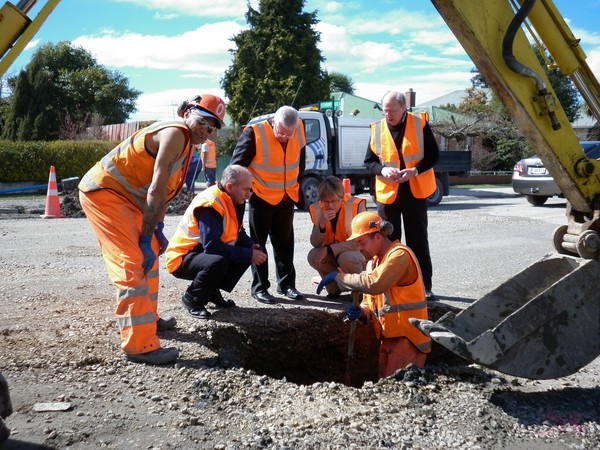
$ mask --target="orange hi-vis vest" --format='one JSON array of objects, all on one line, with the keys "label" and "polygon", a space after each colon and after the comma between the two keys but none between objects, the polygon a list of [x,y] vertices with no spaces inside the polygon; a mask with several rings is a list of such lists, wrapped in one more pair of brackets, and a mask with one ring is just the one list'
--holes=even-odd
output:
[{"label": "orange hi-vis vest", "polygon": [[[395,251],[404,251],[409,254],[413,263],[417,267],[418,277],[411,285],[394,286],[388,291],[382,294],[375,295],[363,294],[362,306],[370,309],[374,319],[375,332],[378,339],[384,338],[405,337],[409,339],[420,352],[427,353],[431,352],[431,339],[409,323],[408,318],[428,320],[427,303],[423,286],[422,275],[415,255],[410,249],[399,242],[394,241],[382,259],[384,260]],[[375,258],[367,262],[367,273],[372,271],[380,262]]]},{"label": "orange hi-vis vest", "polygon": [[170,241],[165,254],[165,262],[167,270],[172,274],[181,264],[183,257],[199,245],[201,241],[198,224],[194,214],[195,209],[201,207],[208,207],[214,209],[218,214],[222,216],[223,226],[223,233],[220,239],[223,243],[234,246],[237,241],[241,226],[238,222],[234,204],[230,196],[215,184],[203,191],[194,198],[182,217],[178,225],[176,232]]},{"label": "orange hi-vis vest", "polygon": [[253,174],[252,185],[253,191],[259,198],[274,206],[283,200],[285,193],[296,203],[299,199],[299,185],[298,180],[301,149],[307,144],[301,119],[295,133],[287,142],[287,146],[285,152],[280,142],[275,137],[272,125],[267,121],[251,125],[254,132],[256,148],[256,154],[248,169]]},{"label": "orange hi-vis vest", "polygon": [[182,120],[176,120],[155,123],[138,131],[122,142],[92,167],[84,176],[77,187],[84,192],[88,192],[103,189],[112,189],[120,194],[143,211],[146,203],[147,192],[152,181],[156,158],[146,150],[145,141],[147,136],[166,128],[173,127],[181,129],[185,136],[185,144],[171,171],[166,190],[166,202],[172,200],[182,189],[188,167],[194,148],[190,141],[190,131]]},{"label": "orange hi-vis vest", "polygon": [[216,150],[216,144],[211,140],[206,140],[205,144],[208,150],[205,154],[204,159],[204,167],[213,169],[217,167]]},{"label": "orange hi-vis vest", "polygon": [[[329,245],[334,243],[346,241],[351,234],[351,223],[353,218],[358,214],[359,208],[362,203],[366,203],[365,199],[360,198],[345,194],[343,200],[338,216],[335,233],[332,227],[331,221],[327,222],[325,229],[324,245]],[[321,201],[310,205],[309,210],[313,224],[318,226],[319,222],[325,211],[325,206]]]},{"label": "orange hi-vis vest", "polygon": [[[423,130],[428,120],[428,114],[423,112],[416,115],[412,113],[406,113],[406,126],[402,146],[402,156],[407,168],[414,168],[424,158],[424,143]],[[371,151],[377,155],[383,165],[400,169],[400,162],[399,153],[385,119],[379,122],[371,124],[371,138],[370,145]],[[414,198],[426,199],[436,191],[436,182],[433,169],[430,169],[409,180],[409,186]],[[397,194],[397,184],[389,184],[380,176],[376,176],[376,199],[378,203],[390,204],[395,201]]]}]

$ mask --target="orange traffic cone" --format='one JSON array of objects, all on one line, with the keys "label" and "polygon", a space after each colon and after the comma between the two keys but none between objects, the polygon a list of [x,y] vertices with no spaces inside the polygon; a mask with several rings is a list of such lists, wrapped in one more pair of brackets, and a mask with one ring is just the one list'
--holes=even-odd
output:
[{"label": "orange traffic cone", "polygon": [[45,208],[45,214],[40,217],[45,218],[61,218],[65,217],[61,214],[60,204],[58,196],[57,184],[54,166],[50,166],[50,170],[46,201]]},{"label": "orange traffic cone", "polygon": [[351,194],[351,188],[350,179],[346,178],[345,178],[341,181],[343,181],[343,186],[345,195],[346,194]]}]

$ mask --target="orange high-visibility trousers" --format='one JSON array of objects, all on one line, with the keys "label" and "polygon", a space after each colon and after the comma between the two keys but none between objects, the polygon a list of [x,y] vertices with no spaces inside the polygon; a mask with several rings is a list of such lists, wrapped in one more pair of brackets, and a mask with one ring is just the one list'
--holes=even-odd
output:
[{"label": "orange high-visibility trousers", "polygon": [[[156,332],[158,290],[159,282],[158,257],[150,271],[144,276],[142,265],[143,255],[139,247],[139,240],[142,222],[142,212],[123,197],[108,188],[85,193],[80,191],[80,203],[97,238],[109,277],[117,290],[117,305],[116,312],[120,333],[122,350],[128,354],[136,354],[148,352],[161,348]],[[158,256],[159,247],[158,240],[153,236],[152,246]]]},{"label": "orange high-visibility trousers", "polygon": [[384,378],[393,374],[398,370],[406,367],[411,363],[420,368],[424,368],[427,358],[427,354],[420,352],[408,338],[404,337],[396,337],[394,338],[384,338],[380,344],[379,355],[379,379]]}]

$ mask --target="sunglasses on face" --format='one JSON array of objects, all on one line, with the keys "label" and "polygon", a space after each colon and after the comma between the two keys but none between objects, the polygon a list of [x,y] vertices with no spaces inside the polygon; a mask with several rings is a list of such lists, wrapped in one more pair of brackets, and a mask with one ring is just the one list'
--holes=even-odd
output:
[{"label": "sunglasses on face", "polygon": [[212,133],[213,131],[217,129],[217,127],[215,126],[211,126],[204,118],[200,117],[197,118],[199,124],[206,130],[208,134]]},{"label": "sunglasses on face", "polygon": [[203,116],[198,114],[197,112],[193,112],[192,114],[200,126],[201,126],[206,130],[208,134],[212,133],[218,127],[214,126],[211,126]]}]

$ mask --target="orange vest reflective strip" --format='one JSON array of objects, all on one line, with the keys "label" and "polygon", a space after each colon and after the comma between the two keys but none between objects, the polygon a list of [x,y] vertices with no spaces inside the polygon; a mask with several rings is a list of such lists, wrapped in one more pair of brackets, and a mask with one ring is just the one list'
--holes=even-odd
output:
[{"label": "orange vest reflective strip", "polygon": [[205,153],[204,160],[204,168],[217,168],[216,151],[216,145],[212,140],[207,140],[205,143],[208,149]]},{"label": "orange vest reflective strip", "polygon": [[299,199],[299,185],[298,181],[300,152],[306,143],[302,121],[299,121],[295,134],[287,142],[287,146],[285,152],[280,142],[275,137],[273,129],[269,122],[265,121],[253,125],[256,148],[256,154],[248,169],[253,174],[252,184],[253,192],[263,200],[273,205],[278,204],[284,197],[285,193],[296,203]]},{"label": "orange vest reflective strip", "polygon": [[[424,142],[423,131],[428,119],[428,114],[423,112],[418,114],[406,113],[406,126],[402,144],[402,156],[407,168],[414,168],[424,158]],[[400,168],[400,162],[399,153],[385,119],[371,125],[371,149],[378,157],[381,163],[388,167]],[[432,168],[409,180],[409,185],[414,198],[427,198],[435,192],[436,188],[435,174]],[[395,201],[398,190],[397,184],[389,184],[380,176],[376,176],[376,198],[379,203],[390,204]]]},{"label": "orange vest reflective strip", "polygon": [[79,189],[84,192],[88,192],[103,189],[111,189],[119,193],[143,211],[146,201],[147,192],[151,183],[154,171],[155,159],[146,149],[145,142],[148,135],[169,127],[175,127],[181,129],[185,136],[185,146],[172,168],[167,185],[166,202],[172,200],[182,189],[193,148],[190,142],[190,133],[188,128],[182,120],[158,122],[140,130],[122,142],[92,167],[84,176],[79,184]]},{"label": "orange vest reflective strip", "polygon": [[[402,250],[407,251],[418,272],[418,277],[411,285],[394,286],[387,292],[377,295],[364,294],[363,305],[369,308],[376,320],[374,322],[377,338],[407,337],[423,354],[431,351],[431,339],[409,323],[408,318],[428,319],[427,304],[423,287],[422,275],[415,255],[409,248],[396,241],[390,248],[384,257],[384,259],[392,252]],[[371,272],[377,265],[378,261],[370,260],[367,264],[367,272]]]},{"label": "orange vest reflective strip", "polygon": [[225,192],[220,190],[216,184],[203,191],[194,198],[186,210],[179,223],[176,232],[170,241],[165,254],[165,263],[167,270],[171,273],[175,271],[180,266],[184,256],[200,244],[201,238],[197,221],[194,215],[195,208],[206,207],[213,208],[218,214],[222,216],[223,224],[223,233],[220,239],[224,244],[233,245],[237,242],[240,225],[238,222],[234,204],[229,195]]},{"label": "orange vest reflective strip", "polygon": [[[329,245],[334,243],[346,241],[351,234],[351,223],[353,218],[358,214],[360,205],[366,204],[366,200],[364,199],[345,194],[342,205],[338,214],[338,218],[335,233],[333,231],[331,221],[327,222],[325,229],[324,245]],[[318,224],[325,211],[325,206],[321,201],[310,205],[309,210],[313,224]],[[319,208],[314,207],[318,204]]]}]

